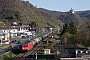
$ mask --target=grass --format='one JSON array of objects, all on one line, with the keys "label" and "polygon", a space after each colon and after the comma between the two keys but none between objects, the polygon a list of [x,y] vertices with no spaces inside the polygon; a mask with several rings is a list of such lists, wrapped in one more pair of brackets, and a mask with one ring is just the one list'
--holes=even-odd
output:
[{"label": "grass", "polygon": [[29,38],[18,38],[18,40],[27,40]]},{"label": "grass", "polygon": [[[0,55],[0,60],[9,60],[17,55],[11,52],[10,52],[5,54],[1,56]],[[12,58],[11,56],[12,53]]]},{"label": "grass", "polygon": [[0,47],[1,48],[8,46],[10,46],[10,44],[2,44]]},{"label": "grass", "polygon": [[53,43],[57,40],[54,39],[52,39],[51,42]]},{"label": "grass", "polygon": [[55,50],[54,47],[53,47],[56,41],[55,39],[51,39],[49,44],[48,44],[46,48],[51,49],[51,53],[54,53]]},{"label": "grass", "polygon": [[3,55],[4,59],[5,60],[9,60],[17,55],[11,52],[8,53]]},{"label": "grass", "polygon": [[55,38],[55,39],[59,37],[56,35],[55,34],[53,38]]},{"label": "grass", "polygon": [[4,60],[3,55],[1,55],[0,58],[0,60]]},{"label": "grass", "polygon": [[36,33],[35,36],[38,36],[42,34],[43,33],[39,31],[39,32]]}]

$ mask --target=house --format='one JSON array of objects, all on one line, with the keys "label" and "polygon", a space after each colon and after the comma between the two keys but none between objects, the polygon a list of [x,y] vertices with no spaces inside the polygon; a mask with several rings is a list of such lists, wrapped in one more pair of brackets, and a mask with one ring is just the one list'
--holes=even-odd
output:
[{"label": "house", "polygon": [[87,48],[78,48],[74,51],[76,51],[76,58],[82,57],[82,56],[86,55],[90,55],[90,50]]},{"label": "house", "polygon": [[9,44],[10,42],[10,38],[9,40],[10,36],[8,32],[6,32],[0,31],[0,42],[2,46],[2,43]]},{"label": "house", "polygon": [[55,47],[57,50],[58,51],[62,53],[62,52],[66,55],[67,55],[72,58],[76,58],[79,57],[79,58],[85,55],[90,55],[90,52],[88,48],[81,48],[77,46],[71,45],[63,45],[59,43],[56,43]]}]

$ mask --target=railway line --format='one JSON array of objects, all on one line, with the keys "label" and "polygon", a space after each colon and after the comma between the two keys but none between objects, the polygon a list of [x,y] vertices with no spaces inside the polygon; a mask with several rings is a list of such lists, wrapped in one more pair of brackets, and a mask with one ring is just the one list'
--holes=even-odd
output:
[{"label": "railway line", "polygon": [[40,49],[42,49],[37,47],[41,45],[42,44],[39,44],[31,50],[27,52],[23,53],[21,53],[12,59],[13,60],[24,60],[26,58],[27,59],[28,58],[30,60],[35,57],[36,52]]},{"label": "railway line", "polygon": [[[27,52],[21,53],[10,60],[34,60],[36,56],[35,54],[37,53],[37,54],[41,53],[41,55],[43,50],[45,49],[42,47],[47,45],[48,44],[43,44],[43,42],[41,41],[36,45],[38,46],[36,46]],[[51,40],[51,38],[55,33],[56,32],[53,33],[49,35],[44,39],[43,40],[43,41],[47,41]]]}]

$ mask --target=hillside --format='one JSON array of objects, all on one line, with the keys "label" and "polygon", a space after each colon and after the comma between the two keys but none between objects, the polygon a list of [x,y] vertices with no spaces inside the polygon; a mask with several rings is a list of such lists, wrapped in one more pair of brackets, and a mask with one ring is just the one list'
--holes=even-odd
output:
[{"label": "hillside", "polygon": [[[90,19],[86,17],[86,15],[84,16],[84,14],[83,15],[78,12],[78,13],[74,13],[74,14],[72,14],[68,12],[50,11],[50,10],[47,10],[42,8],[38,8],[41,9],[42,11],[47,12],[49,15],[56,17],[57,19],[61,20],[62,22],[64,22],[64,23],[70,23],[71,21],[74,21],[76,23],[76,25],[87,26],[87,25],[90,25],[89,23],[90,23]],[[89,15],[88,16],[90,17]],[[86,13],[87,14],[87,13]]]},{"label": "hillside", "polygon": [[84,17],[90,18],[90,10],[85,10],[87,11],[76,11],[76,13]]},{"label": "hillside", "polygon": [[62,24],[63,23],[56,18],[51,16],[45,12],[42,11],[38,9],[31,4],[27,1],[15,0],[0,0],[0,25],[6,24],[4,25],[9,25],[15,21],[16,22],[19,24],[20,23],[24,24],[28,24],[32,22],[33,21],[35,21],[38,27],[44,27],[50,25],[50,26],[54,26],[54,27],[58,25],[58,24]]},{"label": "hillside", "polygon": [[76,23],[77,27],[78,25],[83,26],[89,25],[90,19],[83,17],[75,13],[76,14],[63,14],[58,17],[56,17],[65,23],[69,23],[68,24],[72,21],[74,21]]},{"label": "hillside", "polygon": [[65,14],[63,12],[55,11],[53,11],[41,8],[37,8],[43,11],[44,12],[46,12],[52,16],[55,16],[56,17],[62,14]]}]

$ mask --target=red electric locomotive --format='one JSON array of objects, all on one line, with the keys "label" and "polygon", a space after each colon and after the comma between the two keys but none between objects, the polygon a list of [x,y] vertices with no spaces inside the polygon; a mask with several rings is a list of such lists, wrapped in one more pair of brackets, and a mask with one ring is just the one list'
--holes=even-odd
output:
[{"label": "red electric locomotive", "polygon": [[32,49],[33,47],[33,42],[29,41],[28,41],[22,44],[22,51],[27,51]]}]

